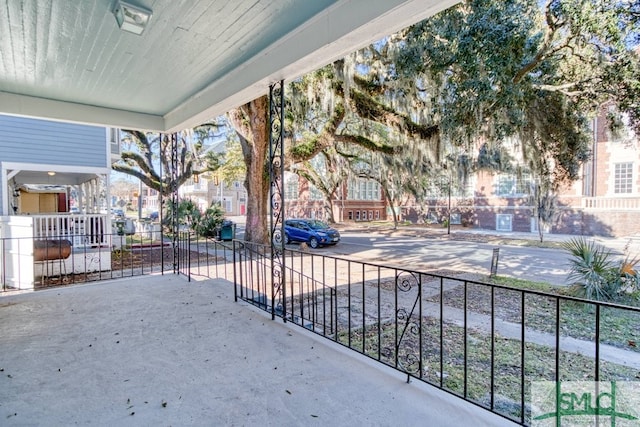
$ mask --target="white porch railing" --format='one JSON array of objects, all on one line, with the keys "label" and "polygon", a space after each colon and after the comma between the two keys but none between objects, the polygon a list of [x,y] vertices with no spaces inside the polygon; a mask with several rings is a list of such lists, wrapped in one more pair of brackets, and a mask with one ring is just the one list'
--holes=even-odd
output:
[{"label": "white porch railing", "polygon": [[582,207],[585,209],[622,210],[640,210],[640,197],[584,197],[582,200]]},{"label": "white porch railing", "polygon": [[66,239],[70,241],[74,247],[97,246],[109,245],[111,230],[109,215],[99,214],[50,214],[48,215],[30,215],[33,219],[33,223],[34,237],[40,239],[50,239],[55,240],[62,239]]}]

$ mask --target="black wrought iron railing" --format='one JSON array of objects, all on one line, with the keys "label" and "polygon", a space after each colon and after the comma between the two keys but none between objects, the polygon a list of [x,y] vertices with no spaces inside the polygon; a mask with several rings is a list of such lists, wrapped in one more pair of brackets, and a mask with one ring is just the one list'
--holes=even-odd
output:
[{"label": "black wrought iron railing", "polygon": [[233,267],[232,263],[234,258],[233,245],[232,241],[222,241],[211,238],[202,237],[190,232],[181,232],[177,241],[177,255],[175,259],[175,267],[176,271],[187,276],[188,280],[193,276],[199,276],[207,278],[220,278],[228,280],[233,280]]},{"label": "black wrought iron railing", "polygon": [[[101,243],[96,243],[84,235],[75,234],[67,238],[51,239],[27,238],[0,238],[0,292],[7,292],[19,290],[34,290],[56,286],[63,286],[81,283],[159,273],[183,273],[190,277],[196,275],[231,279],[232,268],[229,264],[233,258],[230,244],[211,239],[197,238],[188,233],[182,233],[176,244],[173,239],[152,239],[139,235],[126,236],[117,234],[101,234]],[[78,241],[87,242],[78,245]]]},{"label": "black wrought iron railing", "polygon": [[[236,296],[280,317],[407,374],[407,380],[418,379],[523,425],[532,423],[531,395],[532,383],[539,381],[635,381],[640,369],[640,354],[636,347],[640,322],[640,310],[636,308],[575,298],[564,295],[520,289],[441,275],[327,256],[320,253],[285,250],[286,261],[283,281],[271,280],[270,247],[234,242],[234,278]],[[271,288],[273,282],[282,289]]]}]

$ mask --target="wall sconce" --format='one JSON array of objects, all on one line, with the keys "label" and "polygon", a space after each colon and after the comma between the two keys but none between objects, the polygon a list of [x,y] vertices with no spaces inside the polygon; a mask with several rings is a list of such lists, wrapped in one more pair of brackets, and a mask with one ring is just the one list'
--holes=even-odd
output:
[{"label": "wall sconce", "polygon": [[17,189],[14,189],[13,193],[13,197],[20,197],[20,193],[19,189],[15,188]]},{"label": "wall sconce", "polygon": [[113,12],[120,29],[140,36],[144,31],[152,15],[152,11],[138,6],[136,6],[121,0],[117,0]]},{"label": "wall sconce", "polygon": [[55,176],[56,172],[52,171],[48,171],[47,174],[50,176]]}]

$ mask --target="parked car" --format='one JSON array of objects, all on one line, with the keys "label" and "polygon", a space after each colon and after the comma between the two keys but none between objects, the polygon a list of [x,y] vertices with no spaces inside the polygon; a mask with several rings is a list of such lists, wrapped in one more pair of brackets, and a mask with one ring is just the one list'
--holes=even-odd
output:
[{"label": "parked car", "polygon": [[125,217],[125,212],[121,209],[113,209],[112,212],[113,216],[117,218],[124,219]]},{"label": "parked car", "polygon": [[338,231],[322,221],[310,219],[289,219],[284,222],[285,240],[285,244],[292,242],[306,242],[312,248],[316,248],[323,245],[336,245],[340,240],[340,235]]},{"label": "parked car", "polygon": [[154,211],[149,214],[149,219],[153,221],[157,221],[159,218],[159,213],[158,211]]}]

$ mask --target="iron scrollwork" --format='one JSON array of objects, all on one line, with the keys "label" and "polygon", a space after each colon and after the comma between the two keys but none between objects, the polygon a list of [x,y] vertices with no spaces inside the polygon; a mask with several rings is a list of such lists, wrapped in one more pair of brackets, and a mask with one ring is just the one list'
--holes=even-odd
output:
[{"label": "iron scrollwork", "polygon": [[[399,272],[396,277],[396,286],[398,294],[402,293],[406,295],[414,289],[417,289],[416,294],[412,301],[408,299],[406,307],[397,308],[396,313],[397,336],[396,343],[396,365],[402,370],[410,374],[420,374],[422,365],[421,356],[421,324],[419,320],[420,313],[418,308],[421,296],[421,285],[419,276],[411,272]],[[408,311],[409,304],[411,307]]]},{"label": "iron scrollwork", "polygon": [[272,308],[272,318],[275,318],[276,312],[286,320],[286,299],[284,281],[285,262],[284,253],[284,223],[283,219],[284,203],[283,183],[284,177],[284,81],[270,85],[269,98],[269,121],[270,129],[269,152],[270,187],[270,214],[271,248]]},{"label": "iron scrollwork", "polygon": [[178,244],[179,246],[179,229],[178,212],[179,196],[178,189],[176,184],[178,180],[179,168],[178,137],[177,133],[170,134],[171,154],[169,173],[169,182],[171,193],[171,221],[172,239],[173,261],[173,269],[174,273],[179,273],[180,267],[179,263],[180,261]]}]

